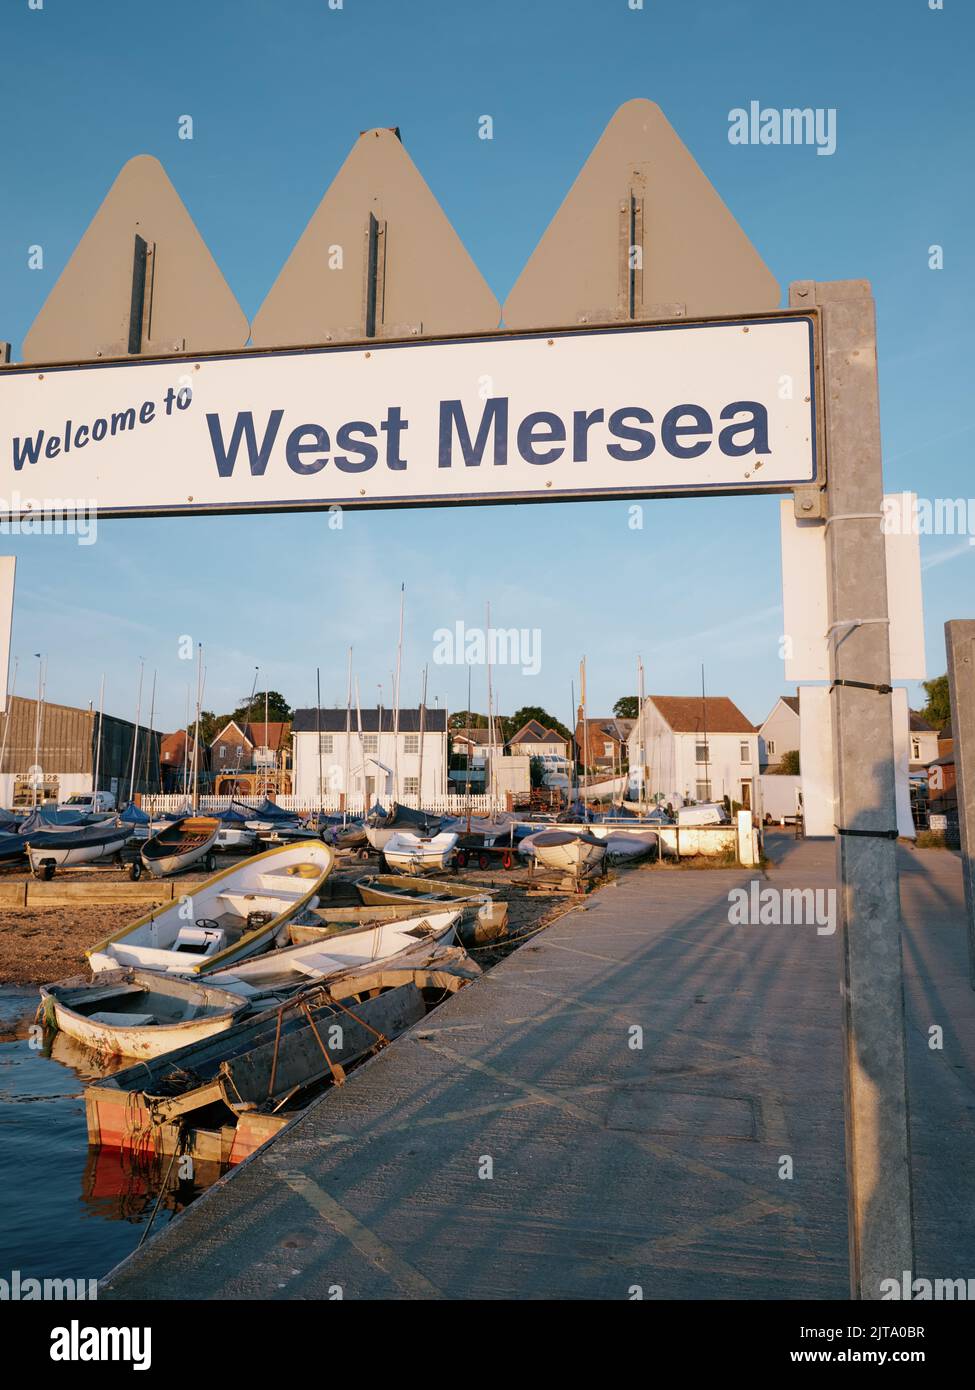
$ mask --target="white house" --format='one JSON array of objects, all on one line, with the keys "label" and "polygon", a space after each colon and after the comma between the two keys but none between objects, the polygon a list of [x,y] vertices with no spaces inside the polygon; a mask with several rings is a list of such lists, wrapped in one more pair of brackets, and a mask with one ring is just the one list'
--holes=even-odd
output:
[{"label": "white house", "polygon": [[730,699],[723,696],[647,696],[630,733],[628,743],[631,795],[677,807],[686,802],[720,800],[726,795],[746,807],[755,805],[756,780],[759,772],[758,751],[758,731]]},{"label": "white house", "polygon": [[763,772],[768,768],[777,766],[785,752],[793,750],[798,752],[800,744],[799,694],[795,696],[780,696],[758,731],[760,768]]},{"label": "white house", "polygon": [[939,758],[939,739],[938,730],[931,726],[917,711],[909,710],[910,769],[912,773],[925,769]]},{"label": "white house", "polygon": [[412,807],[443,795],[447,789],[448,747],[447,712],[443,709],[400,709],[398,724],[393,710],[382,709],[373,708],[360,711],[351,711],[351,734],[347,734],[347,710],[309,708],[294,710],[292,727],[295,795],[312,804],[321,796],[337,796],[347,791],[353,799],[364,797],[368,806],[377,801],[386,806],[395,798]]}]

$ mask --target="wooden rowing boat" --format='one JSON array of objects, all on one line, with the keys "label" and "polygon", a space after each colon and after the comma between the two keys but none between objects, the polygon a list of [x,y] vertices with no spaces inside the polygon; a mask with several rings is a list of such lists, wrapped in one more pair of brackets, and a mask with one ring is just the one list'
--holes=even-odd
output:
[{"label": "wooden rowing boat", "polygon": [[314,1086],[343,1081],[348,1070],[426,1015],[427,1009],[480,976],[479,968],[460,948],[417,943],[389,960],[347,972],[324,989],[315,987],[239,1023],[219,1036],[106,1077],[86,1088],[85,1099],[89,1143],[153,1154],[180,1152],[233,1164],[241,1161],[280,1130],[308,1100]]},{"label": "wooden rowing boat", "polygon": [[498,890],[468,883],[460,883],[409,875],[367,875],[357,881],[356,888],[364,905],[401,905],[405,903],[414,903],[423,905],[481,901],[496,898]]},{"label": "wooden rowing boat", "polygon": [[335,863],[335,851],[320,842],[281,846],[233,865],[195,886],[192,895],[159,907],[91,948],[87,953],[92,971],[110,970],[125,965],[192,976],[206,974],[268,948],[293,918],[317,903],[322,887]]},{"label": "wooden rowing boat", "polygon": [[99,973],[92,981],[80,975],[40,987],[44,1021],[101,1055],[153,1058],[200,1041],[230,1027],[242,1011],[248,1007],[246,1000],[222,988],[152,971],[125,968]]},{"label": "wooden rowing boat", "polygon": [[214,817],[187,816],[173,822],[146,841],[141,850],[142,862],[154,877],[168,876],[185,870],[202,860],[207,860],[206,868],[213,870],[214,864],[212,853],[220,827],[220,820]]},{"label": "wooden rowing boat", "polygon": [[406,919],[336,932],[320,927],[317,938],[266,952],[213,973],[208,979],[227,990],[248,998],[263,993],[296,988],[313,982],[324,983],[349,969],[385,960],[406,948],[424,942],[430,945],[449,944],[455,939],[455,929],[462,913],[459,908],[447,911],[414,915]]}]

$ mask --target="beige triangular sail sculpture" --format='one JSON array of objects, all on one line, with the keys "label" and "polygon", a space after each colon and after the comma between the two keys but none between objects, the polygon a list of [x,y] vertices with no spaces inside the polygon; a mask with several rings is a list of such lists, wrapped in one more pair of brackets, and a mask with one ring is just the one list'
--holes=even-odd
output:
[{"label": "beige triangular sail sculpture", "polygon": [[249,330],[247,320],[159,160],[145,154],[129,160],[121,170],[24,339],[24,361],[40,362],[126,355],[241,348],[247,341]]},{"label": "beige triangular sail sculpture", "polygon": [[748,238],[655,103],[638,98],[623,105],[612,118],[503,305],[504,326],[511,328],[537,328],[601,321],[635,321],[660,317],[718,315],[769,310],[780,304],[780,288]]},{"label": "beige triangular sail sculpture", "polygon": [[395,129],[374,129],[361,134],[309,222],[252,323],[252,341],[255,346],[281,346],[370,337],[384,338],[486,331],[498,327],[500,306],[444,213],[403,146]]}]

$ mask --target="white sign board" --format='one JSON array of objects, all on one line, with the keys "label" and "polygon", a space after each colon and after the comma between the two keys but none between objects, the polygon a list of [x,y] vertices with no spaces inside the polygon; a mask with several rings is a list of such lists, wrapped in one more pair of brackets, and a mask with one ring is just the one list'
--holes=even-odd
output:
[{"label": "white sign board", "polygon": [[[826,637],[829,624],[827,598],[826,525],[822,522],[796,520],[792,500],[781,503],[780,524],[781,536],[786,680],[794,682],[830,679],[828,643]],[[914,515],[917,500],[911,495],[900,494],[884,499],[884,519],[877,518],[877,527],[884,526],[891,669],[892,680],[920,680],[926,677],[919,538],[915,525],[901,524],[900,517]],[[849,616],[865,619],[876,618],[878,614],[858,613]],[[905,504],[905,496],[910,496],[910,505]]]},{"label": "white sign board", "polygon": [[[832,837],[835,833],[835,788],[833,771],[832,724],[828,687],[802,686],[800,690],[800,760],[805,832],[808,837]],[[915,832],[910,801],[909,758],[909,710],[906,690],[897,687],[891,694],[894,743],[895,801],[898,834],[903,837],[914,838]]]},{"label": "white sign board", "polygon": [[746,320],[612,328],[409,343],[381,343],[158,360],[133,359],[71,367],[9,367],[0,371],[0,516],[80,504],[113,515],[650,495],[784,490],[817,480],[813,317],[783,313]]},{"label": "white sign board", "polygon": [[9,674],[9,660],[13,615],[16,558],[2,556],[0,560],[0,712],[6,712]]}]

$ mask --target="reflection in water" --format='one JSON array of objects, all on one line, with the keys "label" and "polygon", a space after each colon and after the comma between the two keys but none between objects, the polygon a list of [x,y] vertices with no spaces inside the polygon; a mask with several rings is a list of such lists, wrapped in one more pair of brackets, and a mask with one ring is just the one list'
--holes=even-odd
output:
[{"label": "reflection in water", "polygon": [[65,1035],[31,1033],[38,995],[32,990],[0,986],[0,1278],[18,1269],[22,1277],[98,1279],[134,1249],[159,1200],[152,1228],[153,1235],[220,1176],[221,1165],[179,1158],[169,1169],[169,1155],[161,1159],[88,1146],[84,1098],[84,1085],[130,1064],[128,1058],[105,1061]]},{"label": "reflection in water", "polygon": [[172,1164],[170,1154],[159,1157],[99,1146],[90,1146],[82,1182],[82,1198],[90,1213],[104,1219],[141,1224],[148,1221],[158,1202],[159,1209],[154,1220],[154,1229],[158,1228],[165,1211],[175,1216],[218,1179],[226,1169],[221,1164],[190,1159],[188,1155],[178,1158]]}]

